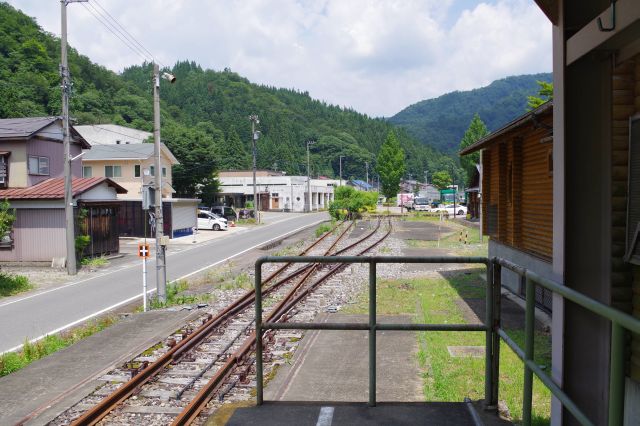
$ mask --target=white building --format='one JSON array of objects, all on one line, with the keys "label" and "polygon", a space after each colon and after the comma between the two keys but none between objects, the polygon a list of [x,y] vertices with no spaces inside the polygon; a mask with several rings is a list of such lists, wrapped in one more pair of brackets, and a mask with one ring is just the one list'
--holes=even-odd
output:
[{"label": "white building", "polygon": [[[274,210],[300,212],[309,211],[308,181],[306,176],[287,176],[282,173],[265,170],[259,170],[256,174],[256,188],[259,210]],[[219,173],[220,188],[217,199],[217,204],[231,205],[235,207],[243,207],[245,202],[253,200],[253,182],[252,171],[224,171]],[[334,200],[334,188],[339,185],[339,180],[327,179],[310,179],[311,210],[314,211],[328,208],[330,202]]]}]

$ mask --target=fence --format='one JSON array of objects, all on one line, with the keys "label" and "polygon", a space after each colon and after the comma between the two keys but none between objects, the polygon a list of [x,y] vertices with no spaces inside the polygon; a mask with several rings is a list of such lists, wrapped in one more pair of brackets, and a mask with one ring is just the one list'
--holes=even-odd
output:
[{"label": "fence", "polygon": [[[347,256],[326,257],[318,256],[284,256],[280,257],[263,257],[257,260],[255,266],[256,343],[257,405],[263,404],[263,384],[262,331],[273,329],[306,330],[369,330],[369,406],[376,406],[376,332],[386,330],[413,331],[473,331],[485,333],[485,405],[489,408],[497,407],[499,392],[499,381],[500,339],[504,341],[524,363],[523,425],[531,425],[533,374],[537,376],[541,381],[575,418],[583,424],[589,425],[593,424],[562,389],[534,362],[535,286],[538,285],[611,321],[612,326],[609,401],[609,425],[623,425],[624,397],[625,329],[640,334],[640,320],[620,311],[605,305],[567,287],[538,275],[506,260],[497,258],[490,260],[484,257],[449,257],[373,256],[369,257]],[[376,266],[380,263],[436,263],[481,264],[486,265],[487,283],[485,295],[486,313],[484,324],[397,324],[377,323],[376,284]],[[369,264],[369,323],[298,323],[262,322],[262,265],[266,263],[364,263]],[[524,350],[513,341],[501,327],[501,270],[502,266],[516,273],[525,281],[525,346]]]}]

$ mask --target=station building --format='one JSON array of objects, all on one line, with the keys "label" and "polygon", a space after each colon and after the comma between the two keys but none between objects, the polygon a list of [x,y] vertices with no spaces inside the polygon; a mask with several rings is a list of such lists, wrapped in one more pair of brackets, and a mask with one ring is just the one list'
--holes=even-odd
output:
[{"label": "station building", "polygon": [[[334,188],[340,185],[340,180],[328,179],[309,179],[305,176],[288,176],[283,172],[267,170],[257,170],[256,175],[256,188],[258,209],[264,211],[272,210],[298,212],[323,210],[328,208],[330,202],[334,200]],[[216,204],[238,207],[243,207],[247,201],[253,201],[253,174],[252,170],[219,171],[220,190],[216,197]],[[309,183],[310,184],[311,204],[309,200]]]}]

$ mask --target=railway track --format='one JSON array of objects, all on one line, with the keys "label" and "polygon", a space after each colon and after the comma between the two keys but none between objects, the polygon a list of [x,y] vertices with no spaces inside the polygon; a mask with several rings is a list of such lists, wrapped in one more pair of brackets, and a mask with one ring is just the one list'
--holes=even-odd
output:
[{"label": "railway track", "polygon": [[[215,395],[219,401],[232,394],[237,398],[247,397],[253,387],[255,362],[253,350],[256,339],[253,327],[254,317],[254,290],[249,290],[215,315],[209,313],[198,326],[188,327],[165,341],[166,350],[154,360],[141,360],[128,366],[132,378],[119,386],[115,383],[94,397],[101,400],[81,414],[62,419],[57,424],[91,425],[100,422],[104,424],[164,424],[183,425],[195,422]],[[298,265],[286,264],[272,271],[262,283],[266,321],[287,321],[298,303],[304,300],[324,282],[344,268],[345,264],[320,267],[316,264]],[[383,236],[363,247],[381,229],[380,218],[374,228],[356,241],[343,247],[337,248],[352,227],[353,223],[339,225],[300,253],[300,255],[321,254],[327,256],[345,254],[363,255],[384,240],[391,230],[390,224]],[[267,347],[276,345],[276,332],[270,331],[263,336]],[[267,350],[268,359],[274,355]]]}]

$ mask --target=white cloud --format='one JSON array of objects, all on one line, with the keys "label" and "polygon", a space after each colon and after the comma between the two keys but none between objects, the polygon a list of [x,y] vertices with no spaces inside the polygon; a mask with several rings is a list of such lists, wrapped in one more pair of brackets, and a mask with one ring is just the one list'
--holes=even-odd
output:
[{"label": "white cloud", "polygon": [[[179,60],[194,60],[204,67],[219,70],[228,67],[256,83],[306,90],[314,97],[336,104],[350,107],[373,116],[392,115],[410,104],[454,90],[464,90],[485,85],[496,79],[515,74],[551,71],[551,26],[534,2],[525,0],[502,0],[482,2],[451,0],[247,0],[243,1],[147,0],[90,0],[88,5],[73,3],[68,6],[70,44],[95,61],[117,71],[143,60],[140,56],[132,52],[93,16],[101,5],[164,64],[170,65]],[[45,30],[59,35],[59,2],[50,0],[10,0],[11,4],[36,18]]]}]

